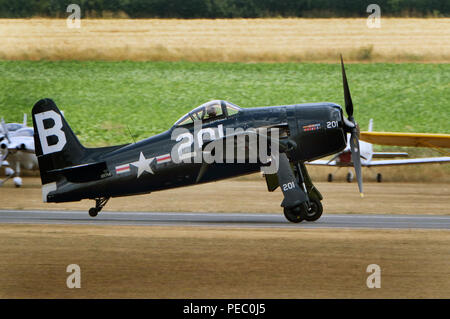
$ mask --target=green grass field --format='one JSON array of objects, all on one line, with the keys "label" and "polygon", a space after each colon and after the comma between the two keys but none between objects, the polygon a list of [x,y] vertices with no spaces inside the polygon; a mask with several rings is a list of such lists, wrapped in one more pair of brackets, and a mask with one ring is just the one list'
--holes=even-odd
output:
[{"label": "green grass field", "polygon": [[[127,126],[138,140],[166,130],[182,115],[198,105],[212,99],[225,99],[244,107],[275,105],[328,101],[343,104],[342,82],[339,64],[270,64],[159,62],[47,62],[3,61],[0,65],[0,114],[7,122],[21,121],[24,112],[30,113],[33,104],[41,98],[48,97],[53,98],[82,142],[92,146],[131,142]],[[349,64],[346,69],[356,110],[355,115],[362,129],[366,129],[370,118],[374,118],[376,131],[435,132],[450,133],[450,64]]]}]

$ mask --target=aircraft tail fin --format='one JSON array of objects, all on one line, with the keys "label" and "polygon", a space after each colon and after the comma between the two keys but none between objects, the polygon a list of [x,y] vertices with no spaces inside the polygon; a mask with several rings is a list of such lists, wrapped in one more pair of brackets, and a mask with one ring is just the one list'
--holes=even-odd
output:
[{"label": "aircraft tail fin", "polygon": [[38,158],[41,176],[43,185],[55,181],[55,175],[48,172],[67,167],[75,166],[81,164],[87,153],[87,149],[81,144],[52,99],[42,99],[35,104],[32,110],[32,115],[34,130],[35,151]]}]

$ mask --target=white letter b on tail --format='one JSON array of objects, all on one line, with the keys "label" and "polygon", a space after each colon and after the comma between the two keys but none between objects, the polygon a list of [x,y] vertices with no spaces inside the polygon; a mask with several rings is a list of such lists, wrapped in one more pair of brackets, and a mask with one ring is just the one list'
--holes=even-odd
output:
[{"label": "white letter b on tail", "polygon": [[[61,130],[63,126],[62,119],[60,115],[54,111],[50,110],[45,112],[36,114],[34,115],[42,150],[43,155],[61,151],[66,144],[66,137],[63,131]],[[54,123],[52,127],[48,128],[44,128],[44,121],[49,119],[53,120]],[[57,142],[51,145],[49,145],[48,137],[53,136],[57,138]]]}]

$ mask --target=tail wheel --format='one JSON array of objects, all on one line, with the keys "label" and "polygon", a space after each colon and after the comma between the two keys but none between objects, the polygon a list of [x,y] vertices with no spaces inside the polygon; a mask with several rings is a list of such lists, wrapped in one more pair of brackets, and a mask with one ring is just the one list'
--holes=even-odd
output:
[{"label": "tail wheel", "polygon": [[333,176],[330,172],[330,174],[328,174],[328,182],[332,182],[333,180]]},{"label": "tail wheel", "polygon": [[89,210],[89,214],[91,217],[95,217],[97,216],[99,211],[97,210],[99,209],[94,208],[90,208]]},{"label": "tail wheel", "polygon": [[106,205],[110,198],[108,197],[100,197],[102,198],[97,198],[95,199],[96,203],[96,206],[89,209],[89,215],[92,217],[96,217],[98,214],[103,208]]},{"label": "tail wheel", "polygon": [[323,207],[320,201],[314,199],[310,201],[310,207],[306,214],[305,219],[307,221],[314,221],[318,220],[321,216],[323,212]]}]

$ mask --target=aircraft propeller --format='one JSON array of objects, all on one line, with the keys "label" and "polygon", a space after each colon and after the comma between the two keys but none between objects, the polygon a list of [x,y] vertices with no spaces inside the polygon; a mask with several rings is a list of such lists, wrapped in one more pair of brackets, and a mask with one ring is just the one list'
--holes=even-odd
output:
[{"label": "aircraft propeller", "polygon": [[341,63],[343,82],[344,93],[345,105],[346,112],[348,116],[348,119],[344,119],[344,122],[347,128],[351,135],[350,138],[350,146],[352,158],[353,163],[358,184],[359,192],[363,198],[363,187],[361,167],[361,162],[359,145],[359,129],[357,124],[353,116],[354,109],[350,91],[346,75],[343,59],[341,54]]}]

